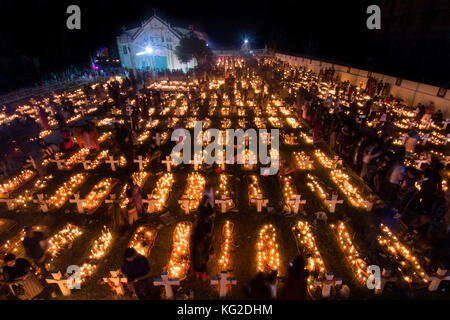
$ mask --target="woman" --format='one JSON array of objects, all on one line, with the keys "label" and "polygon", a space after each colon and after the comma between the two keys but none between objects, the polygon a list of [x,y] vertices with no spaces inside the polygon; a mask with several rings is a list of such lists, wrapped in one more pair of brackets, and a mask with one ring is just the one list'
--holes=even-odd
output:
[{"label": "woman", "polygon": [[70,131],[65,128],[61,130],[61,135],[63,139],[63,146],[65,150],[67,150],[71,149],[74,145],[74,144],[71,138]]},{"label": "woman", "polygon": [[138,213],[141,217],[142,213],[143,202],[142,199],[142,192],[140,188],[137,184],[134,183],[133,179],[130,178],[128,181],[128,189],[131,195],[132,200],[134,203],[138,211]]},{"label": "woman", "polygon": [[305,267],[305,263],[303,257],[298,254],[291,263],[288,271],[288,275],[285,284],[280,293],[279,298],[282,300],[305,300],[307,295],[307,281],[308,273]]}]

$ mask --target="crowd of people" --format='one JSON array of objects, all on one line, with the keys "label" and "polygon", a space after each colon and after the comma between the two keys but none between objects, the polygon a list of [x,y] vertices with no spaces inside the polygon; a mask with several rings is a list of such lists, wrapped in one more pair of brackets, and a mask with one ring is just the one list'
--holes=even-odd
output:
[{"label": "crowd of people", "polygon": [[[389,85],[370,78],[360,91],[348,82],[341,82],[335,79],[333,70],[320,71],[319,80],[327,81],[335,93],[321,100],[317,85],[313,84],[290,92],[285,83],[298,83],[307,71],[300,68],[292,69],[280,61],[251,59],[245,64],[230,74],[222,67],[214,66],[207,72],[196,75],[199,85],[197,90],[192,90],[184,96],[191,108],[199,107],[199,118],[206,117],[212,94],[217,93],[219,107],[225,94],[232,107],[236,106],[235,87],[239,91],[242,101],[255,100],[258,105],[266,106],[273,95],[281,96],[287,105],[293,106],[298,116],[310,125],[314,144],[327,143],[332,151],[343,159],[345,165],[361,177],[379,198],[381,206],[374,206],[373,211],[376,220],[381,218],[381,213],[391,209],[393,219],[407,218],[410,228],[407,239],[413,242],[420,239],[428,243],[426,255],[430,260],[442,258],[445,254],[450,226],[449,207],[450,197],[443,191],[441,171],[444,165],[436,158],[421,172],[404,161],[414,151],[419,135],[412,129],[404,146],[396,146],[393,142],[393,121],[388,115],[386,103],[401,103],[389,95]],[[162,108],[166,100],[161,91],[150,89],[145,85],[139,90],[140,84],[149,80],[149,74],[131,74],[122,81],[110,81],[106,87],[87,85],[82,89],[89,100],[105,101],[99,108],[109,112],[114,107],[122,110],[122,114],[130,114],[131,125],[114,124],[112,150],[115,154],[124,154],[130,173],[134,163],[137,146],[137,135],[141,120],[149,120],[148,110],[151,106]],[[48,272],[51,260],[45,235],[28,228],[23,243],[27,253],[27,259],[17,258],[13,255],[5,256],[5,280],[13,286],[22,281],[23,296],[27,298],[38,296],[43,290],[34,279],[32,268],[37,268],[43,273]],[[43,176],[42,158],[46,155],[42,151],[49,148],[39,137],[40,128],[32,118],[25,116],[15,120],[3,129],[5,134],[1,134],[3,175],[9,174],[13,170],[11,161],[18,149],[27,156],[31,156],[37,164],[39,174]],[[192,265],[196,278],[206,279],[207,267],[212,251],[212,237],[214,229],[215,207],[212,187],[208,184],[203,193],[192,232]],[[82,125],[67,126],[66,121],[75,114],[71,99],[62,98],[58,103],[50,97],[49,104],[60,129],[62,141],[60,145],[52,147],[55,151],[61,149],[69,150],[77,144],[81,148],[99,149],[98,134],[94,123],[89,121]],[[137,221],[143,217],[142,189],[131,179],[127,183],[126,196],[128,200],[125,211],[116,202],[109,207],[112,227],[122,233],[134,229]],[[129,247],[125,252],[121,267],[131,289],[140,300],[148,298],[152,286],[149,282],[150,267],[147,259]],[[289,265],[287,276],[281,289],[277,294],[279,299],[306,299],[307,293],[305,262],[303,257],[297,255]],[[275,299],[276,275],[259,273],[246,286],[245,293],[249,299]],[[427,107],[418,105],[417,119],[442,121],[442,113],[431,104]],[[149,150],[152,174],[162,173],[160,148],[152,141]],[[364,106],[364,118],[357,113],[356,94],[366,94],[371,97]],[[43,108],[37,107],[37,113],[42,130],[49,130],[48,116]],[[243,85],[244,80],[256,76],[262,79],[260,86]],[[293,173],[294,166],[283,160],[280,174]],[[226,79],[218,89],[210,89],[209,80]],[[349,113],[344,112],[343,102],[349,103]],[[418,181],[422,181],[420,190],[415,187]],[[175,73],[170,75],[175,78],[181,76]],[[250,117],[254,116],[253,111],[249,108]],[[37,101],[30,101],[34,106]]]}]

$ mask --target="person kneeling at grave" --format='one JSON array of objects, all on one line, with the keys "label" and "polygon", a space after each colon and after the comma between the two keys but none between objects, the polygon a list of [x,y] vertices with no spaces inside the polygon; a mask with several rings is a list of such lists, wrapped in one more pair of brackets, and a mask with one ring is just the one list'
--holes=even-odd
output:
[{"label": "person kneeling at grave", "polygon": [[41,272],[45,277],[48,273],[53,267],[51,255],[48,250],[49,246],[48,240],[43,232],[33,230],[33,228],[28,226],[24,226],[25,236],[22,242],[24,248],[26,252],[26,256],[34,261],[39,268]]},{"label": "person kneeling at grave", "polygon": [[134,248],[127,248],[125,251],[125,255],[121,265],[121,271],[127,278],[128,285],[131,290],[135,292],[139,300],[144,300],[149,295],[151,288],[150,283],[148,279],[150,276],[150,268],[149,263],[146,257],[140,254],[138,254]]},{"label": "person kneeling at grave", "polygon": [[33,269],[31,264],[28,260],[21,258],[16,259],[15,254],[7,254],[4,259],[3,275],[4,279],[9,286],[13,294],[20,300],[30,300],[34,299],[43,292],[44,288],[39,281],[38,281],[33,273]]}]

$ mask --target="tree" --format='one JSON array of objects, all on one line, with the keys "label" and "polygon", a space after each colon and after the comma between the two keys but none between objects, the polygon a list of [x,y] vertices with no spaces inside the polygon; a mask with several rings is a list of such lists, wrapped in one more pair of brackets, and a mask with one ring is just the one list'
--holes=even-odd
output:
[{"label": "tree", "polygon": [[209,47],[207,46],[205,41],[199,38],[191,31],[188,36],[183,37],[180,41],[179,45],[175,47],[175,54],[180,62],[187,63],[195,58],[199,65],[206,63],[211,62],[213,58],[213,54]]}]

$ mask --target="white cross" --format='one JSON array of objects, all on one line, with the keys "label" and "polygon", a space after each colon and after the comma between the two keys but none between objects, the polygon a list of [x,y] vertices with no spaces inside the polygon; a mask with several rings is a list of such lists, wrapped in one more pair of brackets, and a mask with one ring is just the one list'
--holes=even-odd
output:
[{"label": "white cross", "polygon": [[77,205],[77,209],[79,213],[83,214],[84,212],[84,210],[83,205],[86,200],[84,199],[80,199],[80,197],[79,193],[75,193],[77,194],[74,194],[74,199],[69,199],[69,202],[72,203],[76,203]]},{"label": "white cross", "polygon": [[46,280],[47,283],[53,283],[57,284],[61,292],[64,296],[69,296],[71,293],[71,291],[68,284],[68,279],[62,277],[62,275],[60,271],[56,271],[58,272],[53,272],[51,273],[51,277],[47,277]]},{"label": "white cross", "polygon": [[334,194],[333,192],[332,197],[329,201],[328,199],[324,201],[325,203],[325,204],[329,205],[329,209],[331,213],[333,213],[335,212],[336,204],[343,204],[343,200],[338,200],[338,196],[335,192]]},{"label": "white cross", "polygon": [[32,156],[30,156],[29,159],[28,158],[26,162],[31,164],[32,165],[34,169],[38,169],[37,168],[36,164]]},{"label": "white cross", "polygon": [[151,139],[155,140],[157,146],[160,146],[162,138],[160,133],[158,132],[156,132],[154,137]]},{"label": "white cross", "polygon": [[59,170],[63,170],[64,168],[64,166],[62,164],[66,161],[62,159],[61,160],[59,154],[55,154],[55,159],[53,159],[50,161],[57,163],[57,167]]},{"label": "white cross", "polygon": [[338,278],[335,278],[333,273],[331,272],[327,272],[325,279],[315,279],[315,282],[316,286],[322,287],[322,297],[326,297],[324,298],[330,297],[330,295],[331,287],[335,287],[337,285],[342,285],[342,279]]},{"label": "white cross", "polygon": [[166,160],[162,160],[161,162],[166,164],[167,170],[167,172],[171,172],[171,164],[173,164],[172,160],[171,162],[171,158],[170,156],[166,156]]},{"label": "white cross", "polygon": [[148,204],[148,207],[147,212],[149,213],[153,213],[154,211],[153,204],[158,202],[160,200],[152,197],[154,196],[150,195],[152,194],[147,194],[147,199],[143,199],[142,201],[144,204]]},{"label": "white cross", "polygon": [[219,205],[221,208],[221,213],[225,213],[227,208],[227,204],[230,203],[232,203],[232,199],[228,198],[227,197],[225,194],[222,194],[220,200],[215,200],[215,203]]},{"label": "white cross", "polygon": [[423,157],[420,159],[414,161],[418,164],[418,168],[421,169],[421,165],[424,163],[427,163],[428,161],[429,160],[425,159]]},{"label": "white cross", "polygon": [[291,133],[290,135],[285,137],[285,140],[287,144],[294,144],[297,142],[295,141],[297,137],[293,134],[295,133]]},{"label": "white cross", "polygon": [[108,277],[103,278],[103,281],[107,283],[111,282],[114,286],[114,291],[119,295],[124,295],[124,289],[122,283],[127,283],[127,278],[125,277],[121,277],[120,275],[120,271],[116,269],[113,269],[109,271],[111,275],[108,279]]},{"label": "white cross", "polygon": [[121,162],[119,160],[115,160],[113,156],[109,156],[109,160],[107,160],[104,162],[111,165],[111,167],[112,171],[116,171],[116,163],[117,165]]},{"label": "white cross", "polygon": [[135,158],[134,163],[138,163],[139,165],[139,171],[143,171],[145,167],[144,165],[146,162],[141,155],[139,155],[137,161]]},{"label": "white cross", "polygon": [[211,278],[210,283],[212,285],[216,285],[219,287],[219,291],[220,297],[224,297],[226,296],[228,287],[233,285],[237,285],[237,281],[236,278],[229,278],[228,275],[228,271],[221,271],[220,277],[220,281],[216,276],[215,278]]},{"label": "white cross", "polygon": [[12,204],[17,202],[17,200],[16,199],[12,199],[6,198],[8,199],[0,199],[0,203],[2,202],[7,204],[8,211],[9,210],[14,210],[14,205]]},{"label": "white cross", "polygon": [[90,160],[86,160],[84,156],[82,156],[80,161],[83,165],[84,170],[88,170],[90,168],[88,167],[89,165],[92,161]]},{"label": "white cross", "polygon": [[198,166],[203,163],[202,162],[201,159],[199,161],[199,157],[196,153],[194,156],[194,160],[190,160],[190,164],[193,164],[194,166],[194,170],[196,171],[198,170]]},{"label": "white cross", "polygon": [[305,204],[306,202],[306,200],[301,200],[301,195],[299,194],[294,196],[296,197],[292,199],[289,199],[289,204],[292,208],[295,214],[297,214],[299,209],[300,204]]},{"label": "white cross", "polygon": [[190,210],[189,206],[191,202],[192,202],[196,201],[193,199],[189,199],[185,198],[183,199],[178,201],[179,204],[182,204],[185,214],[189,214]]},{"label": "white cross", "polygon": [[430,281],[431,281],[429,286],[428,289],[430,291],[435,291],[437,290],[439,286],[441,281],[446,281],[450,280],[450,274],[448,274],[446,269],[441,269],[439,267],[436,273],[431,275],[427,275],[427,280]]},{"label": "white cross", "polygon": [[166,299],[173,299],[173,294],[172,285],[174,285],[179,286],[180,284],[179,278],[169,278],[167,272],[163,272],[160,279],[155,279],[153,283],[156,286],[164,286],[165,289]]},{"label": "white cross", "polygon": [[430,135],[428,132],[426,135],[422,136],[422,140],[424,141],[424,145],[431,139],[430,136]]},{"label": "white cross", "polygon": [[41,193],[42,194],[37,194],[37,199],[35,199],[34,198],[33,203],[37,203],[39,204],[42,211],[43,212],[48,212],[48,205],[46,205],[51,203],[51,199],[45,200],[43,194]]},{"label": "white cross", "polygon": [[450,123],[450,119],[448,118],[444,121],[443,122],[444,126],[443,129],[445,130],[446,129],[448,124]]},{"label": "white cross", "polygon": [[257,198],[255,199],[251,199],[251,203],[256,203],[257,207],[257,211],[258,213],[262,211],[262,207],[266,207],[268,202],[268,199],[263,199],[263,195],[260,193],[259,193]]},{"label": "white cross", "polygon": [[110,194],[110,199],[105,199],[105,203],[110,204],[114,203],[118,201],[115,194]]}]

